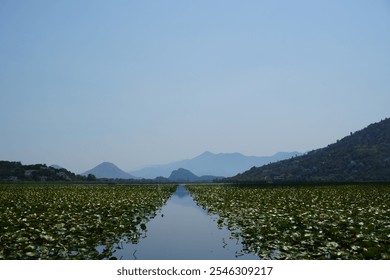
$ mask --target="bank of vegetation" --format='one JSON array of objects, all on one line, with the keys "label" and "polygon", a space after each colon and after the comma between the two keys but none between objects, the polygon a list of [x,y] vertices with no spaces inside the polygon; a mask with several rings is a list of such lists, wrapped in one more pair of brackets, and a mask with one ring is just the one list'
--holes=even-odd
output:
[{"label": "bank of vegetation", "polygon": [[120,186],[64,184],[45,185],[13,184],[1,184],[0,189],[0,259],[109,259],[120,242],[138,242],[140,236],[146,229],[146,224],[162,206],[176,189],[176,185],[124,185]]},{"label": "bank of vegetation", "polygon": [[264,259],[390,259],[390,184],[363,185],[355,184],[353,185],[294,186],[268,187],[263,186],[223,185],[189,185],[188,189],[198,204],[211,214],[219,216],[218,225],[227,227],[233,231],[232,237],[242,237],[245,251],[253,253]]}]

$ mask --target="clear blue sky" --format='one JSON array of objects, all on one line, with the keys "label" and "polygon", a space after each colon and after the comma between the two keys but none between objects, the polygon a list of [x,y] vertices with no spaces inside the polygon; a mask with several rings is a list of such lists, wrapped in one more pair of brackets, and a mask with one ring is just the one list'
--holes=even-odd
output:
[{"label": "clear blue sky", "polygon": [[306,151],[322,147],[370,124],[390,116],[390,1],[347,0],[343,1],[208,1],[131,1],[41,0],[27,1],[0,0],[0,159],[33,163],[59,164],[75,172],[82,172],[104,161],[111,161],[126,171],[146,164],[161,163],[193,157],[207,150],[214,152],[240,152],[247,155],[270,155],[279,151]]}]

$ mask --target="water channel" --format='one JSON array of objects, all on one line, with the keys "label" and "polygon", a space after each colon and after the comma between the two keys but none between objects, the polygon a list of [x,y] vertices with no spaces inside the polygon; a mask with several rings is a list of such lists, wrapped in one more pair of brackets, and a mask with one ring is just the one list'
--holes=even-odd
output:
[{"label": "water channel", "polygon": [[227,228],[218,228],[216,219],[208,215],[206,211],[198,206],[190,195],[184,185],[179,185],[174,193],[158,213],[156,217],[147,223],[147,229],[144,235],[137,244],[121,244],[121,249],[118,249],[113,255],[119,259],[161,260],[209,260],[214,259],[221,260],[244,259],[259,259],[257,256],[243,252],[243,248],[240,239],[230,239],[231,233]]}]

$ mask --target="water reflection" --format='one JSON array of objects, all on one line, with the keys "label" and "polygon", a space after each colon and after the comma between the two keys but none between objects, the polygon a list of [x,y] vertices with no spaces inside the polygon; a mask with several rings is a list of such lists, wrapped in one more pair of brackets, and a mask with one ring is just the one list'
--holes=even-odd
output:
[{"label": "water reflection", "polygon": [[147,223],[147,231],[138,244],[122,244],[122,248],[117,250],[113,255],[119,259],[139,259],[148,260],[152,259],[156,260],[187,259],[219,259],[223,260],[230,259],[258,259],[257,255],[245,254],[242,251],[241,240],[233,239],[230,238],[231,232],[225,228],[219,229],[215,220],[208,216],[206,212],[195,203],[184,185],[180,185],[155,218]]}]

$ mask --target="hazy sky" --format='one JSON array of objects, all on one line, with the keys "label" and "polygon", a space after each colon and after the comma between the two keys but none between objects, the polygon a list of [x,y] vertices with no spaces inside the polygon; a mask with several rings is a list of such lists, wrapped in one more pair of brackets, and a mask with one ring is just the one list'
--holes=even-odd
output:
[{"label": "hazy sky", "polygon": [[126,171],[146,164],[163,163],[193,157],[207,150],[214,152],[240,152],[247,155],[270,155],[279,151],[306,151],[322,147],[370,124],[390,116],[390,1],[347,1],[260,1],[194,1],[131,1],[41,0],[27,1],[0,0],[0,160],[20,161],[25,164],[34,163],[58,164],[75,172],[82,172],[104,161],[111,161]]}]

